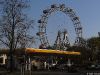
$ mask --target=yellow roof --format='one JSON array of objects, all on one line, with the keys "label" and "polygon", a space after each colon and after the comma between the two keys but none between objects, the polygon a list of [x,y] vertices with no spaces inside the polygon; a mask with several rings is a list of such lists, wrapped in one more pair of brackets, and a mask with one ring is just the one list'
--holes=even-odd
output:
[{"label": "yellow roof", "polygon": [[36,53],[49,54],[55,54],[68,55],[80,55],[81,53],[80,52],[70,51],[66,51],[56,50],[46,49],[42,49],[30,48],[26,48],[26,53],[32,53],[32,54]]}]

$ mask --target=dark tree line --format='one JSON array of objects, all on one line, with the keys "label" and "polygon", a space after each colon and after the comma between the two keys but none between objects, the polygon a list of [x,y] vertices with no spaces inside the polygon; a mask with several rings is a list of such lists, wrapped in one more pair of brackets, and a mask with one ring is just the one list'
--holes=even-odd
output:
[{"label": "dark tree line", "polygon": [[91,37],[93,38],[89,38],[87,41],[88,47],[90,48],[91,54],[91,58],[90,56],[91,61],[95,64],[96,63],[100,63],[100,37]]}]

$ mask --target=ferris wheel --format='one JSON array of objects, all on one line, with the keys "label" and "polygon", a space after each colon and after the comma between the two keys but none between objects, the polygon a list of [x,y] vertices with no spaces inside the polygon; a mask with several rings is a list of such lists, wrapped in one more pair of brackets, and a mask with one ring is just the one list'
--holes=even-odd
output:
[{"label": "ferris wheel", "polygon": [[40,20],[38,20],[39,26],[39,30],[37,34],[39,37],[42,45],[45,45],[43,46],[48,47],[50,45],[48,40],[47,33],[46,34],[47,30],[46,27],[47,29],[47,24],[49,16],[54,12],[59,11],[63,12],[65,14],[71,18],[69,19],[73,22],[73,26],[75,30],[76,38],[75,36],[76,39],[74,43],[74,45],[78,46],[82,46],[83,45],[82,34],[82,28],[79,18],[76,14],[72,8],[64,6],[66,5],[64,4],[62,4],[58,5],[54,4],[52,5],[47,9],[43,10],[43,13]]}]

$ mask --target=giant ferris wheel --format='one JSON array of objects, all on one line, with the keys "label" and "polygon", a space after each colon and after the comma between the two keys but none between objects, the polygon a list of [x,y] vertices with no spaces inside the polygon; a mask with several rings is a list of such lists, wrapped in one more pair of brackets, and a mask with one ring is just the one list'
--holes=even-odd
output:
[{"label": "giant ferris wheel", "polygon": [[[59,4],[61,5],[52,4],[54,5],[50,5],[52,6],[47,9],[43,10],[43,13],[40,20],[38,20],[39,26],[39,30],[37,34],[39,37],[41,44],[45,46],[46,47],[50,46],[47,35],[46,31],[47,33],[47,24],[49,16],[54,12],[59,11],[63,12],[65,14],[71,18],[69,19],[73,22],[73,26],[75,30],[76,37],[74,38],[76,38],[74,42],[74,45],[79,46],[83,46],[82,33],[82,28],[79,18],[76,14],[72,8],[64,6],[66,5],[64,4]],[[67,31],[67,30],[62,31],[64,32],[58,31],[58,35],[56,40],[55,43],[57,47],[57,41],[60,40],[61,33],[64,33],[64,39],[63,40],[64,44],[67,44],[67,47],[70,43],[67,36],[66,37]],[[65,41],[67,42],[64,42]]]}]

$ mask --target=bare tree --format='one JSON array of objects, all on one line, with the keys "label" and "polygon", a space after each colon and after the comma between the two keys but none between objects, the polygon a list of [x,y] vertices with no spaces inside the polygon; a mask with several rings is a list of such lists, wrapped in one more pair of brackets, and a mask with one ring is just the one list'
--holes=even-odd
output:
[{"label": "bare tree", "polygon": [[31,29],[29,28],[33,28],[33,20],[30,20],[26,17],[28,16],[24,14],[24,9],[28,8],[29,7],[27,3],[27,2],[24,1],[26,0],[2,0],[0,3],[1,3],[2,11],[2,16],[0,20],[0,43],[6,47],[8,47],[10,50],[10,68],[12,72],[13,68],[13,53],[16,48],[23,48],[27,47],[34,42],[34,37],[30,35],[29,36],[29,32]]}]

